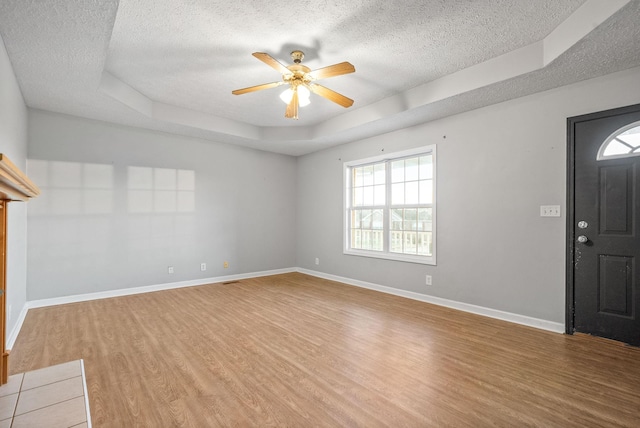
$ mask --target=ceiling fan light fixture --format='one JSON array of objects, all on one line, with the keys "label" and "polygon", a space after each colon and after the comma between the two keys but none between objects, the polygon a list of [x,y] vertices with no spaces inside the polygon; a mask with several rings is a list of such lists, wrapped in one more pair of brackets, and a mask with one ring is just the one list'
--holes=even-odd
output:
[{"label": "ceiling fan light fixture", "polygon": [[[310,91],[304,86],[300,85],[297,87],[299,106],[302,107],[306,106],[310,104]],[[290,87],[280,94],[280,98],[285,104],[289,104],[293,96],[293,91]]]},{"label": "ceiling fan light fixture", "polygon": [[311,71],[307,66],[300,64],[305,54],[301,51],[297,50],[290,53],[294,64],[286,66],[265,52],[255,52],[251,55],[282,74],[282,81],[263,84],[231,91],[235,95],[239,95],[288,84],[288,89],[281,93],[280,97],[287,106],[285,112],[285,118],[298,119],[298,107],[302,107],[310,104],[310,91],[345,108],[353,106],[353,100],[324,86],[315,83],[316,80],[329,78],[355,72],[355,67],[347,61]]}]

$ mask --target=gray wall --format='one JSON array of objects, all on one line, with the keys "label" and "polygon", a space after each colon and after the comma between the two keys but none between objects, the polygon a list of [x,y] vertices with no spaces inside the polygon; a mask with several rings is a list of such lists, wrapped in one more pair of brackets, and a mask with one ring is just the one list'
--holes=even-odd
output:
[{"label": "gray wall", "polygon": [[[640,69],[634,69],[461,114],[433,122],[295,158],[184,137],[146,131],[38,111],[29,111],[29,173],[42,188],[44,195],[29,205],[28,277],[27,300],[31,300],[297,266],[326,273],[561,323],[564,319],[566,117],[640,102]],[[430,266],[343,255],[342,250],[342,162],[434,143],[438,146],[438,266]],[[562,218],[540,218],[539,205],[562,205]],[[425,274],[433,275],[434,286],[425,286]],[[209,265],[207,273],[198,271],[201,261]],[[166,267],[173,264],[176,274],[168,276]],[[230,269],[222,269],[223,260],[230,261]]]},{"label": "gray wall", "polygon": [[[0,153],[7,155],[12,162],[24,172],[26,167],[27,137],[27,110],[5,49],[4,43],[0,37]],[[6,315],[7,323],[7,335],[12,331],[16,324],[20,313],[26,301],[26,231],[27,223],[25,202],[11,202],[9,206],[7,254],[7,311]]]},{"label": "gray wall", "polygon": [[[298,159],[298,197],[297,266],[344,277],[556,322],[564,322],[565,288],[565,242],[566,118],[573,116],[640,102],[640,69],[634,69],[461,114],[433,122],[304,156]],[[346,255],[342,254],[343,204],[343,162],[433,143],[437,144],[437,267]],[[562,205],[562,218],[540,218],[539,205]],[[433,275],[433,286],[425,286],[425,274]],[[320,266],[314,263],[316,257],[320,258]]]},{"label": "gray wall", "polygon": [[[29,110],[29,132],[28,173],[43,190],[43,195],[30,203],[28,214],[28,301],[32,300],[284,268],[295,266],[296,188],[296,158],[185,137],[131,128],[40,111]],[[200,272],[200,262],[207,262],[208,271]],[[167,266],[174,266],[175,274],[167,274]],[[223,269],[223,261],[229,261],[229,269]]]}]

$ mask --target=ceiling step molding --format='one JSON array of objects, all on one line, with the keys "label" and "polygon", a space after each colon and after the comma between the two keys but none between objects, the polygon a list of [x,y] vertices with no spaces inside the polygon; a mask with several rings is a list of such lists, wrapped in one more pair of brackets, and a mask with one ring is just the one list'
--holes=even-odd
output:
[{"label": "ceiling step molding", "polygon": [[250,140],[263,139],[285,141],[314,140],[328,138],[359,127],[364,127],[382,119],[443,101],[451,98],[541,70],[548,66],[632,0],[588,0],[543,39],[493,58],[457,71],[413,88],[409,91],[391,96],[374,103],[348,112],[313,126],[291,127],[269,127],[257,126],[189,109],[152,100],[133,87],[103,69],[99,87],[100,91],[136,111],[152,119]]}]

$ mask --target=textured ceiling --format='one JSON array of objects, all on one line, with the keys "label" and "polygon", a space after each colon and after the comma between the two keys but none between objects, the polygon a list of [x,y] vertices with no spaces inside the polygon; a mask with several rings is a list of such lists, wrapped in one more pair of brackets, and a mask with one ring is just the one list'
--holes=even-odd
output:
[{"label": "textured ceiling", "polygon": [[[0,31],[28,107],[236,144],[276,152],[298,155],[547,89],[640,65],[640,0],[474,0],[414,0],[397,3],[386,1],[250,1],[241,2],[153,0],[51,0],[3,0],[0,4]],[[347,60],[356,66],[356,73],[324,80],[320,83],[355,100],[354,106],[347,110],[314,94],[311,105],[301,109],[299,121],[284,118],[285,104],[278,99],[280,88],[235,96],[231,90],[280,80],[280,74],[250,55],[256,51],[267,52],[285,64],[290,64],[289,51],[302,48],[306,55],[303,62],[313,69]]]}]

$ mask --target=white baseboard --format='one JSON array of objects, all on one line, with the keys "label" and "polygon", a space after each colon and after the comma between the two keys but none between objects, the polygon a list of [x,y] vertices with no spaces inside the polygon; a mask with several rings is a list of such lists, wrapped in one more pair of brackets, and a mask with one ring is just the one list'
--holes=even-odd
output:
[{"label": "white baseboard", "polygon": [[20,313],[17,321],[13,328],[9,334],[6,338],[6,349],[11,350],[14,344],[21,329],[23,323],[25,319],[29,308],[26,302]]},{"label": "white baseboard", "polygon": [[399,289],[302,268],[286,268],[272,270],[178,282],[114,290],[30,301],[25,304],[21,311],[17,322],[7,338],[6,348],[11,350],[16,340],[29,309],[108,298],[165,290],[247,279],[294,272],[298,272],[321,278],[407,298],[476,314],[558,333],[564,333],[565,329],[564,324],[497,310]]},{"label": "white baseboard", "polygon": [[273,270],[217,277],[206,278],[194,280],[169,283],[154,285],[121,289],[99,292],[37,300],[26,302],[29,309],[34,308],[45,307],[78,302],[108,298],[138,294],[158,291],[181,288],[246,279],[286,273],[295,272],[296,268],[286,268]]},{"label": "white baseboard", "polygon": [[565,333],[565,327],[563,323],[554,322],[503,311],[427,295],[385,286],[367,282],[301,268],[297,268],[298,272],[321,278],[339,282],[359,287],[420,301],[450,308],[527,326],[558,333]]}]

